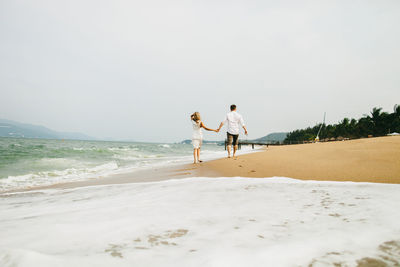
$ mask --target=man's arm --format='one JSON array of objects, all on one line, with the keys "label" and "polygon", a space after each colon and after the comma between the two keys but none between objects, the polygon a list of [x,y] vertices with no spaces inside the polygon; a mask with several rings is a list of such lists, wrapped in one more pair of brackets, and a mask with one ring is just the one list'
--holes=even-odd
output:
[{"label": "man's arm", "polygon": [[224,121],[221,122],[219,128],[217,129],[218,133],[220,130],[227,121],[228,120],[227,115],[224,120]]},{"label": "man's arm", "polygon": [[247,132],[246,126],[243,126],[244,132],[245,130],[245,135],[248,135],[248,130]]},{"label": "man's arm", "polygon": [[219,128],[217,129],[218,133],[224,124],[224,122],[221,122]]},{"label": "man's arm", "polygon": [[247,130],[242,116],[240,116],[240,122],[244,130],[246,135],[248,135],[248,131]]}]

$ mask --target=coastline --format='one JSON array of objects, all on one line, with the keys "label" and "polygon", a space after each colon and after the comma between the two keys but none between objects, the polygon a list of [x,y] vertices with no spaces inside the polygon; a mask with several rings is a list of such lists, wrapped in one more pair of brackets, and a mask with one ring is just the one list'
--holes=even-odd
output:
[{"label": "coastline", "polygon": [[323,143],[316,143],[281,146],[273,146],[252,152],[243,154],[234,159],[222,158],[208,161],[198,164],[182,164],[172,166],[138,170],[133,172],[118,174],[86,180],[62,183],[0,192],[2,194],[49,189],[66,189],[91,186],[118,184],[151,182],[196,177],[207,177],[211,178],[220,177],[266,178],[277,177],[284,177],[302,180],[367,182],[400,184],[400,136],[392,136],[390,137],[382,137]]},{"label": "coastline", "polygon": [[0,194],[5,194],[23,192],[40,190],[53,189],[68,189],[84,187],[105,185],[122,184],[135,183],[154,182],[167,180],[174,179],[180,179],[192,177],[193,166],[180,164],[182,165],[176,165],[169,167],[164,166],[155,168],[143,169],[125,173],[109,175],[110,176],[100,177],[84,180],[59,183],[49,185],[37,186],[27,188],[11,190],[0,192]]}]

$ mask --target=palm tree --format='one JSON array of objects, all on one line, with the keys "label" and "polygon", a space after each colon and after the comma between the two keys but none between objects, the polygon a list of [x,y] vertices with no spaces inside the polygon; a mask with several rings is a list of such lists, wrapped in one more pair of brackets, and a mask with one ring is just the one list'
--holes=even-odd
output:
[{"label": "palm tree", "polygon": [[376,108],[375,106],[371,112],[371,120],[373,123],[374,127],[373,132],[375,136],[380,136],[385,135],[388,133],[389,129],[389,127],[386,122],[387,122],[388,113],[386,112],[381,112],[382,108]]},{"label": "palm tree", "polygon": [[400,132],[400,105],[397,105],[397,103],[394,107],[394,112],[391,114],[389,115],[392,115],[391,122],[391,126],[390,131],[393,132]]},{"label": "palm tree", "polygon": [[396,104],[395,106],[394,104],[394,113],[398,116],[400,116],[400,105]]},{"label": "palm tree", "polygon": [[400,132],[400,105],[395,105],[394,108],[393,113],[382,112],[382,108],[373,108],[369,115],[363,115],[363,117],[358,120],[345,118],[337,124],[325,125],[317,124],[316,126],[303,129],[299,129],[291,132],[287,135],[285,142],[296,141],[302,141],[314,139],[320,130],[321,139],[335,137],[335,138],[339,136],[352,138],[367,137],[368,135],[381,136],[385,135],[390,132]]},{"label": "palm tree", "polygon": [[358,127],[359,137],[367,137],[368,135],[373,134],[373,124],[370,116],[364,116],[358,120],[357,129]]}]

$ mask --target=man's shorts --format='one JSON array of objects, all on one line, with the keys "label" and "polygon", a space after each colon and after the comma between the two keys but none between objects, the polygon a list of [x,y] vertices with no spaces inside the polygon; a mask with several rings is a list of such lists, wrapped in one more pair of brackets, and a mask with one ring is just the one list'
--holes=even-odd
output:
[{"label": "man's shorts", "polygon": [[233,135],[228,132],[227,133],[227,137],[228,145],[232,145],[232,144],[236,146],[237,144],[238,146],[238,141],[239,141],[238,139],[239,135]]}]

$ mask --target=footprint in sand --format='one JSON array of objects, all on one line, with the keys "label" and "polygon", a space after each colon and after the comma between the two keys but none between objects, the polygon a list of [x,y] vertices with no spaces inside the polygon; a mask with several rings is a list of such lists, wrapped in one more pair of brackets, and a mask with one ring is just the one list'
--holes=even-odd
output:
[{"label": "footprint in sand", "polygon": [[165,234],[157,235],[148,235],[147,238],[147,243],[151,246],[165,245],[169,246],[170,245],[174,246],[178,245],[174,242],[167,242],[172,240],[171,239],[179,238],[184,236],[188,233],[188,229],[178,229],[176,230],[169,230],[164,233]]},{"label": "footprint in sand", "polygon": [[126,244],[119,245],[115,244],[109,244],[109,247],[105,249],[105,252],[110,254],[113,257],[123,258],[123,256],[121,250],[125,248],[126,246]]},{"label": "footprint in sand", "polygon": [[161,246],[159,245],[166,246],[178,246],[178,244],[171,241],[176,241],[177,239],[182,237],[186,235],[190,231],[186,229],[177,229],[175,230],[169,230],[157,235],[153,234],[148,235],[143,238],[139,238],[132,239],[133,243],[113,244],[109,244],[107,248],[104,251],[112,256],[112,257],[123,258],[123,251],[128,249],[147,250],[152,248],[150,247]]}]

